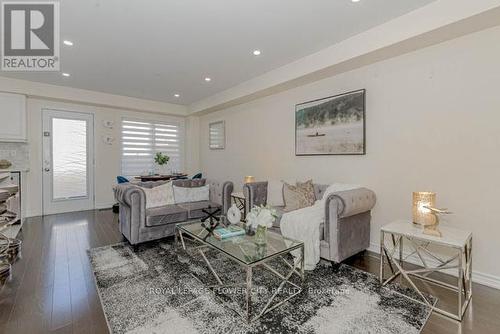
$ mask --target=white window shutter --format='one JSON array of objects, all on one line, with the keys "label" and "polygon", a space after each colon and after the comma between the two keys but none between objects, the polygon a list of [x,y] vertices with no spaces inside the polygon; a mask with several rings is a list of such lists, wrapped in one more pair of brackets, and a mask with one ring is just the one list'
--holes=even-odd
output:
[{"label": "white window shutter", "polygon": [[154,155],[158,152],[168,155],[170,159],[168,164],[173,171],[181,171],[182,166],[183,136],[180,124],[173,122],[162,122],[142,120],[123,119],[121,139],[122,147],[122,175],[127,176],[143,175],[148,174],[155,169]]}]

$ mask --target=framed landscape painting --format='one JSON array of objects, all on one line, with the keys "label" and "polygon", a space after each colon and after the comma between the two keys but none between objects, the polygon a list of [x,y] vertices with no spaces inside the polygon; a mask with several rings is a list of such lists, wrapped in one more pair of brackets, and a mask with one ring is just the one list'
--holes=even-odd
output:
[{"label": "framed landscape painting", "polygon": [[296,105],[295,114],[295,144],[296,155],[362,155],[366,154],[365,147],[365,89],[303,103]]}]

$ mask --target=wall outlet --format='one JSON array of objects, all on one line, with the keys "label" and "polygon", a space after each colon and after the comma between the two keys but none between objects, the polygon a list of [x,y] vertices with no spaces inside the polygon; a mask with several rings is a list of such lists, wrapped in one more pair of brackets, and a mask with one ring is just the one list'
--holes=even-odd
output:
[{"label": "wall outlet", "polygon": [[108,145],[112,145],[115,139],[113,136],[102,136],[102,139],[104,143]]}]

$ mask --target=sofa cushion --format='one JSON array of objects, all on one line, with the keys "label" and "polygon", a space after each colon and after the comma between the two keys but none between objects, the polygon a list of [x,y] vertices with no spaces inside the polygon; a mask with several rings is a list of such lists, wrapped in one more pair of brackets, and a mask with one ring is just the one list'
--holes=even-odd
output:
[{"label": "sofa cushion", "polygon": [[188,220],[188,211],[178,205],[173,204],[159,207],[152,208],[146,209],[146,226],[150,227],[182,222]]},{"label": "sofa cushion", "polygon": [[197,202],[182,203],[177,205],[182,208],[188,212],[188,219],[196,219],[205,217],[207,215],[201,210],[206,209],[210,206],[212,208],[221,208],[221,205],[210,201],[199,201]]}]

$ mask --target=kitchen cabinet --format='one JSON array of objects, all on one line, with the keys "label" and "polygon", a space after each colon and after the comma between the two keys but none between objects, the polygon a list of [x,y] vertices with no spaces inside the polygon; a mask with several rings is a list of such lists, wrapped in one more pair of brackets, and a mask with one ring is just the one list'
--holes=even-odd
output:
[{"label": "kitchen cabinet", "polygon": [[26,98],[24,95],[7,93],[0,93],[0,141],[7,142],[27,142]]}]

